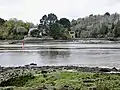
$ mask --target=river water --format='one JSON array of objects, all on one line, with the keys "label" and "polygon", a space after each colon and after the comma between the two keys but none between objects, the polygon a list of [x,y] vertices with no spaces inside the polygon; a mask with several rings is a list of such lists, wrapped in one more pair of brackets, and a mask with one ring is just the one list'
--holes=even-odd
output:
[{"label": "river water", "polygon": [[44,43],[34,44],[25,44],[23,48],[21,44],[4,45],[0,45],[0,65],[3,66],[21,66],[26,65],[31,63],[35,63],[41,66],[52,65],[73,65],[84,66],[101,67],[115,67],[120,68],[120,46],[119,42],[118,44],[82,44],[78,42],[42,42]]}]

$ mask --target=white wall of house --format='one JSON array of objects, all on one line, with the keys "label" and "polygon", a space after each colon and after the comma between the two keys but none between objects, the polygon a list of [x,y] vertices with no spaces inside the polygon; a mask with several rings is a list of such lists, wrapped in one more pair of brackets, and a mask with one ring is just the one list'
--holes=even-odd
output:
[{"label": "white wall of house", "polygon": [[70,38],[75,38],[75,31],[69,31]]}]

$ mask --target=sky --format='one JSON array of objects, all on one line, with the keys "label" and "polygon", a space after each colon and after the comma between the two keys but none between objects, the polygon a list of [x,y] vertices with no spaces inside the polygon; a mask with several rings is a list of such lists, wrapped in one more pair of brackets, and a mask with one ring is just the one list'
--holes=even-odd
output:
[{"label": "sky", "polygon": [[70,20],[84,17],[89,16],[91,14],[97,15],[100,14],[104,14],[105,12],[116,13],[114,12],[120,13],[120,0],[0,0],[0,18],[5,18],[3,19],[9,20],[11,18],[18,18],[16,19],[25,21],[32,22],[35,24],[38,24],[40,19],[41,19],[43,15],[51,13],[53,13],[57,15],[58,19],[66,17],[65,18],[71,19]]}]

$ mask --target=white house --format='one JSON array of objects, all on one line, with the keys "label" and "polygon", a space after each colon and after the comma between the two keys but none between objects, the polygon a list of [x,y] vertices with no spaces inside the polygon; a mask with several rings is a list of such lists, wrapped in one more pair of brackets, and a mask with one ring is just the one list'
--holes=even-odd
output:
[{"label": "white house", "polygon": [[70,38],[73,38],[71,39],[75,38],[75,31],[69,31]]}]

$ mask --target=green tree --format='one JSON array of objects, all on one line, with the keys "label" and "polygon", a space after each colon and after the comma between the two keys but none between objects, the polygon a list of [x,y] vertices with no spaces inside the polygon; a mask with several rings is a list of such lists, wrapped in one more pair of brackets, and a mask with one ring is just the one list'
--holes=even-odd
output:
[{"label": "green tree", "polygon": [[1,33],[2,33],[1,37],[2,35],[2,39],[8,39],[6,38],[11,39],[21,39],[25,36],[23,35],[27,35],[27,33],[32,24],[28,22],[26,22],[26,23],[21,20],[17,20],[16,18],[11,18],[11,19],[5,22],[4,25],[1,26],[3,27]]},{"label": "green tree", "polygon": [[56,23],[58,20],[56,15],[52,13],[48,14],[48,22],[50,25]]},{"label": "green tree", "polygon": [[25,29],[29,30],[30,28],[34,28],[35,26],[33,23],[29,22],[25,22],[23,26]]},{"label": "green tree", "polygon": [[40,24],[38,26],[38,30],[39,28],[42,32],[44,29],[47,34],[48,36],[51,29],[51,25],[56,23],[58,20],[56,15],[52,13],[51,13],[47,15],[45,15],[43,16],[41,20],[40,18]]},{"label": "green tree", "polygon": [[64,30],[60,24],[56,23],[54,24],[53,24],[49,27],[51,27],[50,33],[50,37],[51,36],[55,39],[61,39],[63,37],[64,31]]},{"label": "green tree", "polygon": [[102,38],[103,37],[108,33],[108,26],[107,26],[104,24],[103,23],[100,29],[99,34]]},{"label": "green tree", "polygon": [[58,22],[57,16],[55,14],[51,13],[47,15],[45,15],[43,16],[41,20],[40,18],[40,24],[44,25],[47,26],[45,25],[50,25],[56,23],[57,20]]},{"label": "green tree", "polygon": [[114,37],[120,37],[120,22],[118,22],[115,26],[114,33]]},{"label": "green tree", "polygon": [[0,19],[0,25],[3,25],[5,22],[5,20],[1,18]]},{"label": "green tree", "polygon": [[110,16],[110,13],[108,12],[107,11],[104,15]]},{"label": "green tree", "polygon": [[39,37],[40,30],[39,29],[35,29],[30,32],[30,33],[32,37]]},{"label": "green tree", "polygon": [[10,35],[12,33],[15,26],[16,21],[15,23],[14,20],[7,20],[9,21],[5,22],[6,29],[9,33]]},{"label": "green tree", "polygon": [[41,20],[40,18],[40,24],[45,25],[47,24],[48,20],[47,14],[46,16],[45,14],[42,18]]},{"label": "green tree", "polygon": [[24,28],[26,27],[17,27],[16,31],[18,34],[22,34],[22,35],[26,34],[28,30],[26,29]]},{"label": "green tree", "polygon": [[59,21],[60,24],[64,26],[64,28],[69,28],[70,27],[70,23],[69,19],[65,18],[61,18]]}]

